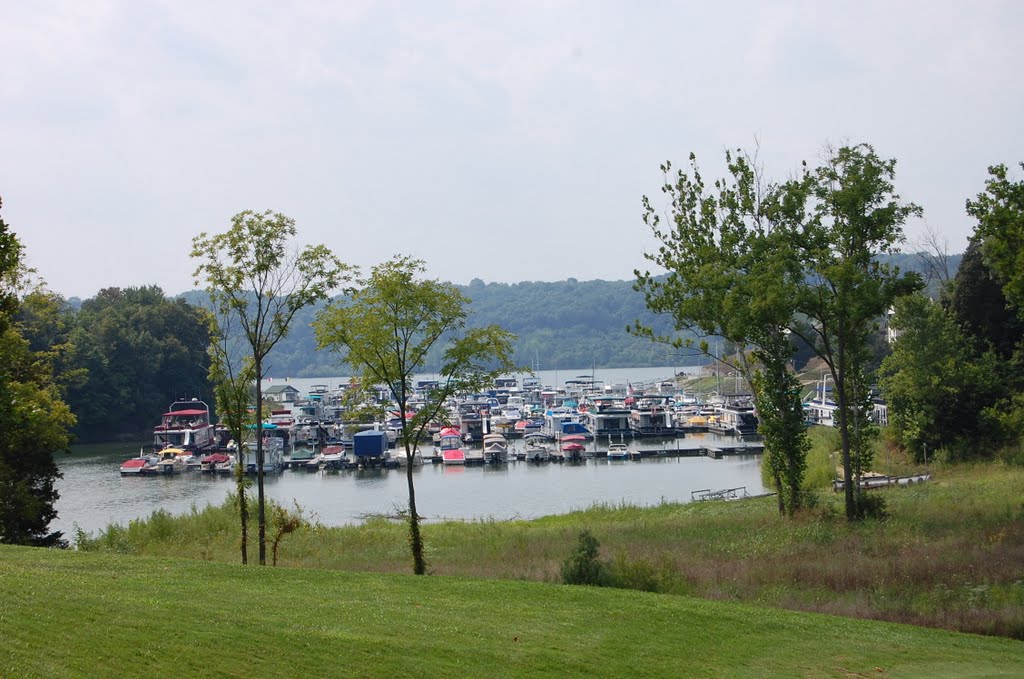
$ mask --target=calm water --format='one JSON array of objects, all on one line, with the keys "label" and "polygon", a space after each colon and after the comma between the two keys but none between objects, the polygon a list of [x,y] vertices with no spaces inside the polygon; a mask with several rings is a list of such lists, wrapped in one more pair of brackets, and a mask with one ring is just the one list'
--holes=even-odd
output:
[{"label": "calm water", "polygon": [[[601,457],[578,465],[551,463],[539,466],[513,462],[504,467],[446,467],[429,463],[414,469],[418,506],[427,519],[531,518],[585,508],[597,503],[621,503],[652,505],[664,501],[689,501],[693,490],[745,487],[750,494],[764,493],[760,478],[760,456],[745,455],[720,459],[671,457],[609,462]],[[51,526],[71,537],[74,523],[92,534],[112,523],[124,524],[161,508],[175,514],[222,502],[234,483],[230,477],[193,473],[164,477],[120,477],[118,468],[124,460],[135,455],[138,447],[115,444],[79,447],[70,455],[61,454],[56,460],[64,476],[59,482],[58,518]],[[325,525],[357,524],[367,514],[390,514],[407,503],[405,469],[334,472],[287,471],[265,478],[267,496],[289,506],[293,500]],[[668,441],[644,442],[638,447],[694,447],[738,444],[737,440],[708,433]]]}]

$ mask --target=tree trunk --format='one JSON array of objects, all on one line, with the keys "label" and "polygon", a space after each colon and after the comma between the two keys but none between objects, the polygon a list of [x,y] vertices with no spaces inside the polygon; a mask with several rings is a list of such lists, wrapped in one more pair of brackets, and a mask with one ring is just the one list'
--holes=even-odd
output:
[{"label": "tree trunk", "polygon": [[264,462],[264,454],[262,436],[262,361],[258,357],[254,362],[256,378],[256,455],[258,498],[258,533],[259,563],[262,567],[266,565],[266,522],[263,466]]},{"label": "tree trunk", "polygon": [[409,502],[409,515],[410,545],[413,557],[414,575],[426,575],[426,564],[424,556],[424,548],[416,505],[413,472],[413,466],[411,458],[408,454],[408,443],[406,443],[407,449],[407,462],[406,466]]},{"label": "tree trunk", "polygon": [[[248,521],[248,512],[244,481],[244,469],[240,456],[236,465],[236,478],[238,497],[240,515],[241,533],[241,540],[240,544],[241,554],[241,561],[243,565],[247,565],[248,561],[247,527]],[[239,452],[241,448],[239,444],[238,448]]]}]

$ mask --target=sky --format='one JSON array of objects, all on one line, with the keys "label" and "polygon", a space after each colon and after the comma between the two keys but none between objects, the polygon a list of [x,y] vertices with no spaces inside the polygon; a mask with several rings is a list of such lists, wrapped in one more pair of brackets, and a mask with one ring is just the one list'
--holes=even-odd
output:
[{"label": "sky", "polygon": [[723,174],[725,149],[755,149],[768,178],[788,179],[805,159],[814,165],[827,145],[870,142],[882,157],[896,158],[896,191],[924,209],[924,219],[905,226],[911,246],[934,232],[951,252],[962,252],[974,227],[963,205],[983,188],[988,165],[1024,162],[1024,51],[1020,47],[1024,10],[1022,2],[747,2],[571,1],[465,2],[96,0],[0,1],[0,213],[25,247],[28,262],[53,292],[85,299],[104,288],[158,285],[170,296],[195,288],[190,246],[197,234],[225,232],[237,212],[272,210],[295,218],[300,244],[325,244],[344,261],[366,268],[400,254],[422,258],[430,276],[456,283],[630,279],[657,245],[641,218],[643,194],[659,202],[664,160],[681,167],[694,152],[706,178]]}]

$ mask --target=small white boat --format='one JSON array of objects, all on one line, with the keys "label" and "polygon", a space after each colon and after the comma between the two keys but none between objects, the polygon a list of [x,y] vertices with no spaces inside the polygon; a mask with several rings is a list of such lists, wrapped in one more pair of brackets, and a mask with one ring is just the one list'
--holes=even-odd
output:
[{"label": "small white boat", "polygon": [[122,476],[138,476],[153,473],[160,458],[154,454],[144,454],[140,452],[139,456],[130,459],[124,462],[119,469]]},{"label": "small white boat", "polygon": [[539,463],[550,461],[550,449],[546,442],[546,437],[539,434],[525,436],[524,452],[526,461]]},{"label": "small white boat", "polygon": [[608,460],[626,460],[630,457],[630,452],[626,444],[620,443],[613,443],[609,445],[607,456]]}]

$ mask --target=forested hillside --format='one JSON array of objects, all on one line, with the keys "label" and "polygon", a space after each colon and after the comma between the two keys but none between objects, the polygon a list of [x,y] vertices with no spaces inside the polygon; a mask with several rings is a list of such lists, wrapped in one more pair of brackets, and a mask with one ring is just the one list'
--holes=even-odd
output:
[{"label": "forested hillside", "polygon": [[[520,365],[545,370],[697,364],[697,359],[674,355],[667,348],[627,334],[625,327],[636,319],[662,333],[671,330],[669,319],[656,316],[647,310],[643,296],[633,289],[633,281],[575,280],[551,282],[487,283],[475,278],[468,286],[457,286],[471,301],[470,322],[475,325],[499,324],[518,336],[515,348],[515,360]],[[340,357],[316,349],[311,323],[320,307],[304,309],[296,318],[289,335],[272,352],[267,363],[269,377],[307,377],[344,374],[350,369],[342,365]],[[892,255],[890,261],[901,268],[923,270],[922,260],[917,254]],[[949,276],[955,274],[961,255],[954,255],[948,260]],[[202,292],[194,291],[182,296],[196,304],[203,298]],[[428,371],[436,369],[439,357],[435,355]]]},{"label": "forested hillside", "polygon": [[[671,355],[667,349],[627,334],[626,325],[637,320],[668,332],[668,319],[658,318],[646,309],[642,295],[633,290],[631,281],[578,281],[570,279],[559,282],[483,283],[479,279],[459,288],[471,301],[470,324],[477,325],[499,324],[517,335],[515,361],[520,365],[542,369],[598,368],[685,364],[682,358]],[[337,356],[316,349],[311,323],[321,306],[302,310],[296,318],[288,337],[273,350],[267,362],[269,377],[295,377],[345,374],[348,370]],[[204,298],[201,292],[194,291],[183,295],[189,302],[198,303]],[[439,356],[432,356],[433,364],[426,367],[428,371],[437,368]]]}]

